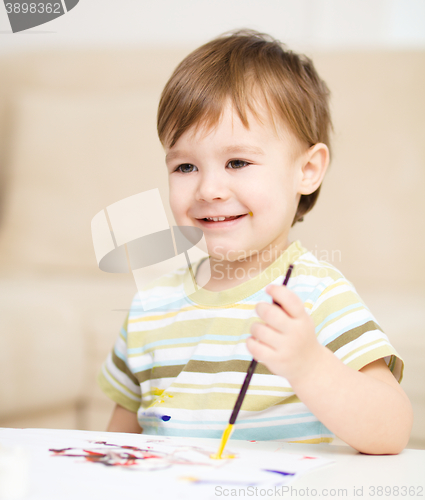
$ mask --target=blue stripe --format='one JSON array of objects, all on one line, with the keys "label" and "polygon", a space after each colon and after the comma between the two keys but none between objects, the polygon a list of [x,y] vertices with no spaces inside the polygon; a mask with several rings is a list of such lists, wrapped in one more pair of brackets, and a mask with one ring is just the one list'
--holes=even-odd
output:
[{"label": "blue stripe", "polygon": [[127,332],[124,328],[123,326],[120,331],[121,334],[126,341],[127,341]]},{"label": "blue stripe", "polygon": [[[359,308],[364,309],[359,301],[358,303],[354,304],[351,305],[339,310],[334,313],[328,315],[316,328],[316,332],[320,334],[320,330],[324,327],[325,324],[334,319],[340,317],[344,317],[345,313],[357,308]],[[361,320],[360,323],[361,324],[365,322],[364,320]],[[351,326],[350,324],[350,328],[351,330]],[[344,331],[346,330],[341,330]]]},{"label": "blue stripe", "polygon": [[147,304],[145,305],[149,306],[149,309],[144,309],[141,301],[138,299],[133,300],[130,310],[129,317],[132,321],[145,318],[158,312],[178,311],[186,305],[186,297],[181,297],[172,301],[166,300],[163,306],[159,305],[153,306],[155,307],[150,307],[149,300],[146,300]]},{"label": "blue stripe", "polygon": [[[332,432],[324,433],[327,429],[318,421],[267,427],[238,429],[236,425],[231,439],[244,440],[253,440],[264,441],[281,439],[286,440],[304,440],[312,438],[319,437],[323,435],[333,437]],[[165,436],[195,437],[221,439],[222,435],[224,429],[177,429],[172,427],[172,417],[168,422],[157,426],[146,426],[142,419],[140,422],[144,429],[144,433]]]}]

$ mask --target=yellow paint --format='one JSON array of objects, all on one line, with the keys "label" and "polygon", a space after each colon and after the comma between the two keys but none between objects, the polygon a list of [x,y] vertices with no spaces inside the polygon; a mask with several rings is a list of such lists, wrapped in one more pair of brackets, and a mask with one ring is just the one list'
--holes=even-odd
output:
[{"label": "yellow paint", "polygon": [[233,426],[232,424],[228,424],[224,431],[222,436],[220,445],[217,454],[214,454],[210,455],[210,458],[217,459],[230,458],[234,458],[234,455],[230,455],[222,457],[222,454],[233,430]]},{"label": "yellow paint", "polygon": [[172,398],[175,396],[166,393],[165,390],[162,390],[158,388],[154,387],[151,392],[154,396],[158,396],[150,406],[151,407],[156,405],[165,403],[165,398]]},{"label": "yellow paint", "polygon": [[250,210],[249,214],[252,218],[253,214]]}]

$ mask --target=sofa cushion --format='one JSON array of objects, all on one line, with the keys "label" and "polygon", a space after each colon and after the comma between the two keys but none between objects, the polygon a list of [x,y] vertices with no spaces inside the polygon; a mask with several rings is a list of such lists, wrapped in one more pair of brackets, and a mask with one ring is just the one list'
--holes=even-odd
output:
[{"label": "sofa cushion", "polygon": [[8,155],[10,159],[8,189],[0,237],[0,268],[6,265],[10,271],[23,273],[60,268],[71,271],[98,271],[92,243],[90,224],[94,215],[108,205],[139,192],[159,187],[168,215],[168,184],[163,151],[156,134],[156,111],[159,95],[151,91],[119,93],[84,93],[33,91],[20,94],[14,106],[14,129]]},{"label": "sofa cushion", "polygon": [[[1,373],[0,394],[0,418],[13,417],[17,415],[28,415],[32,412],[60,407],[76,403],[82,399],[86,378],[88,360],[81,322],[81,316],[73,305],[61,291],[60,283],[54,281],[44,282],[32,280],[14,280],[0,280],[0,301],[1,305],[0,324],[1,339],[0,358]],[[66,289],[66,283],[61,285]]]}]

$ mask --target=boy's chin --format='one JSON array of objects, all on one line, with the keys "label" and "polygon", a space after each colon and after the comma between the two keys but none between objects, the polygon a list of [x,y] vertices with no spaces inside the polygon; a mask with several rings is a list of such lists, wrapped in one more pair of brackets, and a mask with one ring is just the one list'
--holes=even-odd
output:
[{"label": "boy's chin", "polygon": [[229,263],[239,263],[248,262],[256,258],[258,252],[254,251],[236,250],[232,249],[224,250],[223,249],[216,251],[209,251],[209,254],[212,260],[216,262]]}]

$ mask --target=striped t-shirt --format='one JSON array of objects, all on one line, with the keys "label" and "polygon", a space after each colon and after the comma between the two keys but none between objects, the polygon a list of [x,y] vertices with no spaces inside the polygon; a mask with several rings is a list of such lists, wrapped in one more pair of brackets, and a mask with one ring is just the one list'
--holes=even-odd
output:
[{"label": "striped t-shirt", "polygon": [[[290,264],[295,264],[288,285],[303,301],[315,324],[317,339],[347,365],[357,370],[382,357],[398,381],[402,378],[403,362],[353,287],[336,268],[326,262],[319,261],[298,242],[294,242],[267,268],[252,279],[228,290],[213,292],[200,288],[194,293],[180,293],[193,289],[192,276],[188,268],[181,268],[156,280],[136,294],[127,317],[113,349],[100,370],[98,381],[104,392],[118,404],[136,413],[140,425],[146,434],[220,438],[229,418],[252,358],[245,344],[252,323],[260,320],[255,311],[258,301],[273,302],[264,289],[269,283],[281,284]],[[233,438],[251,440],[279,440],[314,443],[332,441],[333,435],[298,398],[285,378],[273,374],[259,362],[252,379],[233,432]],[[180,296],[168,307],[147,308],[142,306],[149,300],[159,300],[164,294]],[[195,276],[201,260],[194,267]]]}]

